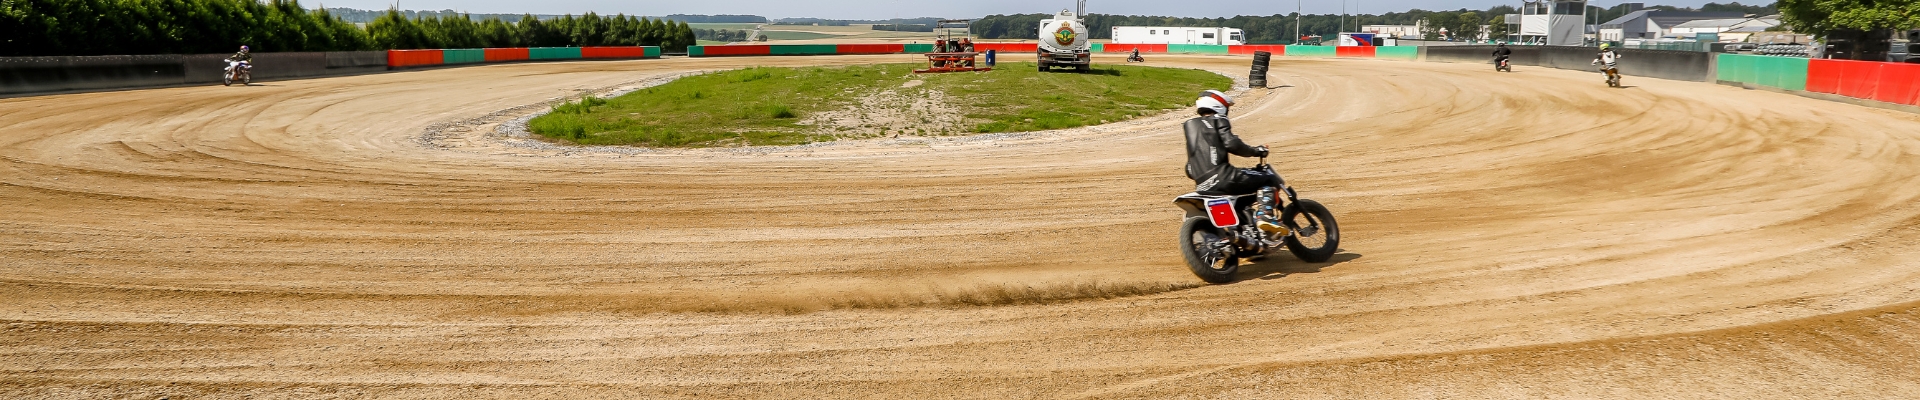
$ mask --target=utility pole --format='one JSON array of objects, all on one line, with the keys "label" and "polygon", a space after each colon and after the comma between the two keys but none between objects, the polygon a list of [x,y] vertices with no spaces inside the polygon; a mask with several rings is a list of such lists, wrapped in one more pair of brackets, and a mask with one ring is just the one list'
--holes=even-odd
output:
[{"label": "utility pole", "polygon": [[1300,44],[1301,37],[1302,33],[1301,26],[1303,7],[1303,0],[1297,0],[1296,23],[1296,32],[1294,44],[1296,45]]}]

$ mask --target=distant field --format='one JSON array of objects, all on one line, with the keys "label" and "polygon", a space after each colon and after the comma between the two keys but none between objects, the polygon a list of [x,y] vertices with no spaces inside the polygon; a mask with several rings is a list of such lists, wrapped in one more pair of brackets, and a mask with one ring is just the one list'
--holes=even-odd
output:
[{"label": "distant field", "polygon": [[744,23],[690,23],[689,26],[696,29],[717,29],[740,30],[752,30],[760,24]]},{"label": "distant field", "polygon": [[769,40],[806,40],[841,37],[846,35],[837,35],[811,32],[789,31],[763,30],[762,34],[766,36]]}]

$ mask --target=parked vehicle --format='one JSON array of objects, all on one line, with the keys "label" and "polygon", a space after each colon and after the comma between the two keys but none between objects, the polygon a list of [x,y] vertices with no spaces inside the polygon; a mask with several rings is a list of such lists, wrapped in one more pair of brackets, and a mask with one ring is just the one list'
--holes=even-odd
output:
[{"label": "parked vehicle", "polygon": [[1244,45],[1244,35],[1241,29],[1221,27],[1159,27],[1117,26],[1112,28],[1112,42],[1124,44],[1183,44],[1206,45]]},{"label": "parked vehicle", "polygon": [[[1315,263],[1328,261],[1338,250],[1340,233],[1333,215],[1325,206],[1312,200],[1300,199],[1294,189],[1284,183],[1278,188],[1269,188],[1253,194],[1229,196],[1192,193],[1179,196],[1173,201],[1186,213],[1179,232],[1182,253],[1191,271],[1203,280],[1212,283],[1226,283],[1234,280],[1241,259],[1258,259],[1283,246],[1301,260]],[[1283,210],[1280,223],[1289,232],[1271,233],[1260,230],[1254,217],[1259,204],[1284,194],[1285,204],[1276,203],[1275,210]],[[1256,167],[1272,174],[1272,169],[1263,158]]]},{"label": "parked vehicle", "polygon": [[1054,66],[1069,67],[1082,72],[1090,70],[1091,64],[1091,45],[1086,25],[1078,18],[1085,13],[1085,0],[1078,0],[1077,5],[1078,11],[1062,10],[1052,18],[1039,21],[1038,70],[1042,72],[1050,71]]}]

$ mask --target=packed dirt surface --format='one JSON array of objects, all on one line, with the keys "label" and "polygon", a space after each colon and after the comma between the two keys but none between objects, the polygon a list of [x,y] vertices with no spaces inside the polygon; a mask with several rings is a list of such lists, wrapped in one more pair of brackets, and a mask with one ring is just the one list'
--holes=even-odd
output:
[{"label": "packed dirt surface", "polygon": [[[1343,251],[1327,264],[1305,264],[1285,254],[1242,267],[1241,282],[1204,286],[1184,268],[1175,238],[1181,213],[1169,200],[1188,191],[1178,113],[1068,131],[952,138],[890,138],[797,147],[676,150],[564,147],[510,134],[512,121],[557,98],[660,81],[661,76],[755,65],[910,62],[918,55],[526,63],[295,81],[0,99],[0,388],[0,398],[738,398],[1783,398],[1920,398],[1920,178],[1920,116],[1696,82],[1627,78],[1625,89],[1608,89],[1596,73],[1522,67],[1502,75],[1481,64],[1276,59],[1271,88],[1241,91],[1235,130],[1250,142],[1272,144],[1277,168],[1303,195],[1332,207],[1344,232]],[[1149,64],[1244,72],[1244,58],[1158,56]]]}]

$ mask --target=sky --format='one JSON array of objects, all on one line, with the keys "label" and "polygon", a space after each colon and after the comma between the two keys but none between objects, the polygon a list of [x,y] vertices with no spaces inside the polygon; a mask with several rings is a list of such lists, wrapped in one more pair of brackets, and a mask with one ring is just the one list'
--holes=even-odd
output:
[{"label": "sky", "polygon": [[[971,18],[994,14],[1051,13],[1075,7],[1073,0],[712,0],[696,1],[674,0],[617,1],[599,0],[405,0],[397,3],[400,9],[421,10],[451,9],[474,13],[580,14],[589,11],[606,14],[661,16],[672,14],[732,14],[757,15],[773,18],[809,17],[831,19],[879,19],[925,17]],[[1308,14],[1338,14],[1343,8],[1341,1],[1273,0],[1214,2],[1171,0],[1088,0],[1088,13],[1188,17],[1229,17],[1237,15],[1267,15],[1292,13],[1298,7]],[[1357,6],[1360,13],[1377,14],[1418,8],[1429,10],[1484,9],[1503,4],[1518,6],[1521,1],[1453,0],[1346,0],[1345,7],[1351,12]],[[309,0],[302,5],[382,10],[396,4],[394,0]],[[1712,0],[1673,0],[1669,1],[1646,1],[1648,5],[1700,6]],[[1605,7],[1617,6],[1622,1],[1599,1],[1590,4]],[[1748,1],[1764,3],[1769,0]]]}]

